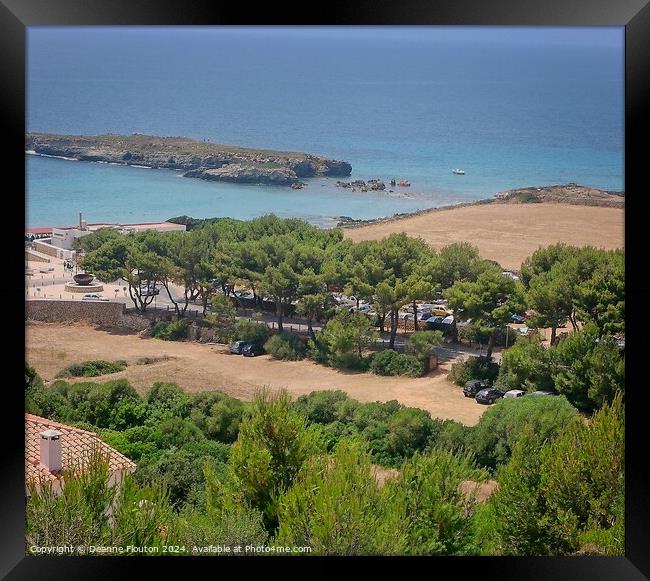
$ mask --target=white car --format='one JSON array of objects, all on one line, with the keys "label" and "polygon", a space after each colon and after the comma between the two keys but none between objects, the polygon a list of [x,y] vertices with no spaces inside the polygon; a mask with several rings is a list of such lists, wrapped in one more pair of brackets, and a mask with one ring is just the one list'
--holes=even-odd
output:
[{"label": "white car", "polygon": [[85,293],[81,300],[93,300],[106,301],[110,301],[110,299],[101,295],[93,293],[89,293],[91,294],[86,294]]},{"label": "white car", "polygon": [[517,398],[525,395],[526,392],[522,390],[514,389],[515,390],[510,390],[505,393],[503,397],[506,398]]}]

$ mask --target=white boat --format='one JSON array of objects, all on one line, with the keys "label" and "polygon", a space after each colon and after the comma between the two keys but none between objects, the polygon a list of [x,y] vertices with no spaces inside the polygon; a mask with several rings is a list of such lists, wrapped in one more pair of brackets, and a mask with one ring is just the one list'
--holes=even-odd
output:
[{"label": "white boat", "polygon": [[461,169],[453,169],[452,172],[453,174],[460,175],[465,175],[465,171]]}]

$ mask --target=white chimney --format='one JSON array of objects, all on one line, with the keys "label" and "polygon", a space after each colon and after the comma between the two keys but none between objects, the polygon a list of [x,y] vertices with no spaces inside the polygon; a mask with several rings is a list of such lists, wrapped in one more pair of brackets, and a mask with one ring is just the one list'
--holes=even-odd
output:
[{"label": "white chimney", "polygon": [[40,462],[49,472],[56,472],[61,470],[62,466],[61,440],[62,432],[50,429],[40,433]]}]

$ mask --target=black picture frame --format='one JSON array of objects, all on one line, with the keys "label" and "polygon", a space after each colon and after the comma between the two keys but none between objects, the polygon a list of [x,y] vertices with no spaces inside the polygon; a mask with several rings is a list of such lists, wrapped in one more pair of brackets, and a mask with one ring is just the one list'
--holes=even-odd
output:
[{"label": "black picture frame", "polygon": [[[18,185],[24,181],[25,85],[26,28],[31,26],[120,25],[271,25],[275,24],[312,25],[515,25],[538,26],[625,26],[626,49],[625,192],[626,301],[628,305],[627,339],[626,440],[626,557],[519,558],[499,557],[437,558],[434,562],[416,563],[404,558],[370,558],[360,565],[378,566],[388,573],[397,572],[410,565],[423,565],[434,577],[442,568],[456,576],[478,574],[481,579],[583,579],[604,580],[641,579],[650,577],[649,500],[650,483],[645,466],[648,431],[646,419],[648,380],[641,372],[642,333],[648,326],[649,287],[641,265],[647,263],[643,233],[645,182],[643,157],[650,127],[645,107],[650,85],[650,7],[647,0],[547,0],[543,2],[448,0],[431,2],[410,0],[391,2],[379,0],[340,4],[313,4],[311,13],[270,3],[253,9],[245,4],[196,1],[191,4],[168,0],[153,2],[121,0],[2,0],[0,7],[0,71],[3,125],[9,146],[4,166],[5,172],[14,172]],[[3,329],[16,351],[16,356],[7,355],[4,396],[13,395],[13,402],[4,406],[0,451],[3,473],[0,483],[0,576],[10,579],[92,579],[122,577],[135,565],[142,566],[142,559],[94,559],[90,557],[29,557],[24,555],[24,402],[18,385],[23,381],[19,372],[24,354],[24,323],[16,306],[23,300],[19,283],[1,285],[0,296],[6,315],[14,314],[16,321]],[[318,568],[325,573],[333,567],[349,567],[349,559],[252,560],[267,571],[286,572],[289,563]],[[20,198],[15,189],[5,191],[6,225],[11,246],[24,233]],[[205,565],[204,559],[163,559],[146,560],[146,573],[163,570],[170,576],[176,567],[187,576],[196,565]],[[12,269],[6,276],[6,281],[20,281],[25,273],[17,251]],[[216,574],[223,571],[224,561],[209,561],[209,569]],[[250,561],[235,560],[236,569],[247,568]],[[11,199],[19,203],[10,210]]]}]

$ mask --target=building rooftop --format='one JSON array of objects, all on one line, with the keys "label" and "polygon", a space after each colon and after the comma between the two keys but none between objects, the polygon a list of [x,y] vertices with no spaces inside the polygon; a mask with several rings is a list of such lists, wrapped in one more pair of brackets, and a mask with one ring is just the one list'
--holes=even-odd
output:
[{"label": "building rooftop", "polygon": [[53,227],[49,226],[51,227],[30,227],[25,229],[25,233],[28,234],[40,235],[43,234],[51,234],[53,229]]},{"label": "building rooftop", "polygon": [[[97,230],[101,228],[113,228],[143,230],[156,228],[160,228],[184,230],[187,228],[184,225],[167,222],[154,222],[152,223],[94,223],[86,224],[85,227],[89,230]],[[55,228],[59,230],[72,230],[79,229],[78,225],[57,227]]]},{"label": "building rooftop", "polygon": [[61,479],[61,472],[53,473],[40,464],[40,434],[47,430],[56,430],[62,433],[61,442],[61,462],[63,469],[84,466],[96,451],[108,456],[110,472],[126,471],[132,473],[136,467],[135,463],[102,441],[95,433],[66,425],[31,414],[25,414],[25,472],[26,482],[31,481],[39,482],[39,478],[53,482]]}]

